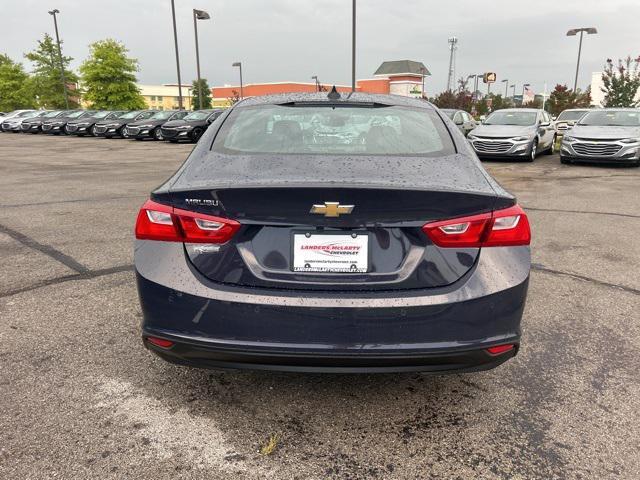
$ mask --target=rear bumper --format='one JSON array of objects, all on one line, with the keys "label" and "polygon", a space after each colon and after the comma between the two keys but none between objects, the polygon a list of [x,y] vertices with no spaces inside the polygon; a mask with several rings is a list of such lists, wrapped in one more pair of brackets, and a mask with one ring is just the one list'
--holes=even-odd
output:
[{"label": "rear bumper", "polygon": [[[344,373],[377,373],[411,371],[430,372],[436,374],[468,372],[493,369],[516,355],[519,347],[519,337],[507,342],[516,344],[513,349],[501,354],[493,355],[482,349],[454,349],[434,351],[394,352],[395,351],[367,352],[336,350],[327,351],[310,348],[306,349],[258,348],[254,346],[222,344],[209,339],[180,337],[165,333],[157,333],[152,330],[144,330],[143,335],[144,346],[167,362],[180,365],[203,368],[224,369],[246,369],[303,372]],[[175,342],[170,348],[162,348],[147,341],[148,336],[154,336]]]}]

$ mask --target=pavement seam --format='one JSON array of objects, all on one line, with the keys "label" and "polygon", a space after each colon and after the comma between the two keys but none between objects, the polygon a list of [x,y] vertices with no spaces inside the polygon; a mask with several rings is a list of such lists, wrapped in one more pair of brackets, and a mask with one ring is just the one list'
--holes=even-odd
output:
[{"label": "pavement seam", "polygon": [[9,236],[23,245],[38,251],[61,263],[71,269],[80,274],[84,274],[90,271],[87,267],[83,265],[70,256],[60,251],[49,245],[43,244],[24,234],[0,224],[0,233],[3,233]]},{"label": "pavement seam", "polygon": [[526,210],[548,212],[576,213],[579,214],[594,214],[610,216],[616,216],[632,218],[640,218],[640,215],[627,214],[611,212],[589,211],[572,210],[558,209],[549,209],[534,207],[522,206]]},{"label": "pavement seam", "polygon": [[640,290],[632,287],[612,283],[600,280],[574,273],[561,271],[545,267],[544,265],[535,263],[530,266],[532,270],[550,274],[569,277],[575,279],[584,281],[598,285],[621,290],[636,295],[640,295]]},{"label": "pavement seam", "polygon": [[91,270],[86,272],[73,274],[40,281],[28,286],[0,293],[0,299],[45,287],[59,284],[71,281],[86,280],[128,271],[133,271],[134,267],[132,264],[118,266],[95,270]]},{"label": "pavement seam", "polygon": [[88,202],[95,202],[116,200],[123,199],[142,198],[145,196],[137,195],[122,195],[120,196],[101,197],[91,198],[83,198],[77,199],[63,200],[44,202],[25,203],[19,204],[0,204],[0,208],[14,208],[36,206],[48,205],[63,204],[73,203]]}]

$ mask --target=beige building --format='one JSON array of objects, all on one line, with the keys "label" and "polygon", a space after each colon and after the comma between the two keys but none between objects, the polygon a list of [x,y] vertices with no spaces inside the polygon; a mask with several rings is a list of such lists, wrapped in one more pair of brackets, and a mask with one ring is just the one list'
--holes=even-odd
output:
[{"label": "beige building", "polygon": [[[141,94],[144,98],[149,109],[166,110],[174,110],[179,108],[179,103],[178,84],[147,85],[137,84]],[[191,110],[192,100],[192,86],[183,84],[182,87],[183,105],[183,109]]]}]

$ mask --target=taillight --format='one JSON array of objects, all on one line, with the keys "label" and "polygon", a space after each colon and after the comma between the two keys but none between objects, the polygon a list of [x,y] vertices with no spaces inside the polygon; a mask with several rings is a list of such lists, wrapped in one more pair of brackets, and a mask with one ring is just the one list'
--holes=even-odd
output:
[{"label": "taillight", "polygon": [[236,232],[241,227],[237,221],[174,208],[149,200],[142,207],[137,218],[135,232],[137,239],[183,242],[190,243],[224,243],[231,239]]},{"label": "taillight", "polygon": [[499,345],[487,348],[486,350],[489,354],[494,355],[499,355],[510,351],[514,349],[515,348],[515,344],[502,344],[504,345]]},{"label": "taillight", "polygon": [[493,212],[441,221],[427,223],[421,228],[424,232],[438,247],[476,247],[529,245],[531,237],[529,223],[526,214],[519,205]]}]

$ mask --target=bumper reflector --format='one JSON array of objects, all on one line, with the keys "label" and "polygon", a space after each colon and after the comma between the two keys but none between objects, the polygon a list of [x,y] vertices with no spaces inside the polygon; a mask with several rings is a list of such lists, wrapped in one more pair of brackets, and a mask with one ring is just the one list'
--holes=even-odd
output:
[{"label": "bumper reflector", "polygon": [[487,348],[486,350],[489,354],[494,355],[498,355],[513,350],[515,346],[514,344],[505,344],[503,345],[499,345]]},{"label": "bumper reflector", "polygon": [[174,342],[168,340],[155,337],[147,337],[147,341],[152,344],[159,347],[164,348],[169,348],[173,346]]}]

